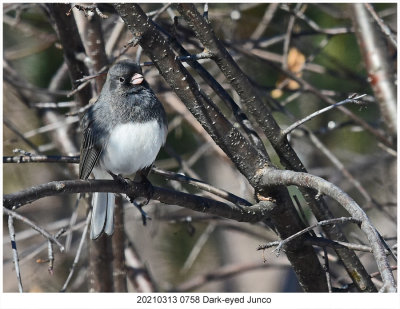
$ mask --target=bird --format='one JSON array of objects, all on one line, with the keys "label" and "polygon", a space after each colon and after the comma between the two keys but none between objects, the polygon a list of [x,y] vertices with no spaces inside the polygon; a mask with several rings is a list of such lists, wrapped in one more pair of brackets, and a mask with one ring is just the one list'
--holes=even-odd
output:
[{"label": "bird", "polygon": [[[148,181],[146,177],[149,170],[155,160],[160,148],[165,144],[167,135],[167,118],[163,106],[144,78],[140,65],[132,60],[127,59],[115,63],[108,71],[106,80],[97,100],[86,112],[82,118],[80,123],[82,134],[80,153],[79,179],[88,179],[92,171],[95,179],[108,179],[132,175],[140,173]],[[92,212],[90,238],[96,239],[103,234],[112,235],[114,230],[113,216],[115,203],[115,197],[113,193],[101,192],[94,192],[92,198]]]}]

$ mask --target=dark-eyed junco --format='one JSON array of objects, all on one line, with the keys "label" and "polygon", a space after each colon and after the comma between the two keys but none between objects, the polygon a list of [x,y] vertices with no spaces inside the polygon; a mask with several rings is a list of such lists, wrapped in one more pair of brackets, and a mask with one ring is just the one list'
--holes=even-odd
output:
[{"label": "dark-eyed junco", "polygon": [[[110,68],[108,75],[97,102],[91,106],[81,120],[81,126],[83,133],[83,139],[81,145],[79,175],[80,179],[87,179],[93,170],[95,179],[106,179],[111,178],[110,174],[117,175],[130,175],[152,165],[161,147],[165,143],[167,132],[167,122],[164,108],[144,79],[140,66],[130,60],[124,60],[117,63]],[[114,231],[113,217],[115,197],[113,193],[95,192],[92,199],[93,212],[92,216],[90,237],[95,240],[104,232],[110,236]]]}]

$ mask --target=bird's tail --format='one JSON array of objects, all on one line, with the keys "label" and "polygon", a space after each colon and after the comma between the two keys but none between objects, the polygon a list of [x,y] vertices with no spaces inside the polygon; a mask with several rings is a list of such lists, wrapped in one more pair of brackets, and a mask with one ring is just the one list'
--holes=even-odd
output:
[{"label": "bird's tail", "polygon": [[108,235],[112,235],[114,229],[113,218],[115,201],[115,197],[113,193],[95,192],[92,198],[92,205],[93,209],[91,221],[91,228],[90,239],[96,239],[100,236],[103,231]]}]

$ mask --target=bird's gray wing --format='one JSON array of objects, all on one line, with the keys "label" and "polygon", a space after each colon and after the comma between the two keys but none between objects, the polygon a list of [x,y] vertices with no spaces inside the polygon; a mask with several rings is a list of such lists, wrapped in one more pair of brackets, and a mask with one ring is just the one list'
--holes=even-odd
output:
[{"label": "bird's gray wing", "polygon": [[83,138],[82,140],[80,154],[79,177],[81,179],[87,179],[98,161],[103,149],[96,143],[96,133],[91,126],[91,121],[87,118],[89,118],[87,113],[83,118],[82,121]]}]

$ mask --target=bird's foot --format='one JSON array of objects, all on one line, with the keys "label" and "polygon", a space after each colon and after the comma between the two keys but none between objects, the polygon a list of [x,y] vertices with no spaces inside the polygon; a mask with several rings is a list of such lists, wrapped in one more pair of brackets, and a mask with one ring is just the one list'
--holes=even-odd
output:
[{"label": "bird's foot", "polygon": [[131,180],[129,178],[125,178],[121,175],[119,174],[115,174],[109,171],[108,172],[112,177],[115,181],[119,182],[124,187],[125,191],[126,191],[129,185]]},{"label": "bird's foot", "polygon": [[142,217],[143,225],[146,225],[147,221],[147,219],[152,220],[142,208],[144,206],[148,204],[154,194],[154,188],[150,181],[147,178],[147,177],[142,174],[135,176],[134,182],[143,186],[144,186],[144,190],[145,192],[144,194],[140,196],[136,196],[135,194],[128,195],[128,197],[130,201],[140,212]]},{"label": "bird's foot", "polygon": [[140,183],[144,185],[145,187],[145,192],[144,197],[146,200],[142,203],[144,203],[143,206],[148,204],[151,198],[153,197],[154,193],[154,188],[150,181],[146,177],[142,175],[142,177]]},{"label": "bird's foot", "polygon": [[141,214],[142,220],[144,227],[147,223],[147,220],[151,220],[151,217],[143,210],[143,206],[147,205],[142,203],[144,202],[136,202],[138,201],[134,200],[135,199],[131,200],[132,204],[138,209]]}]

